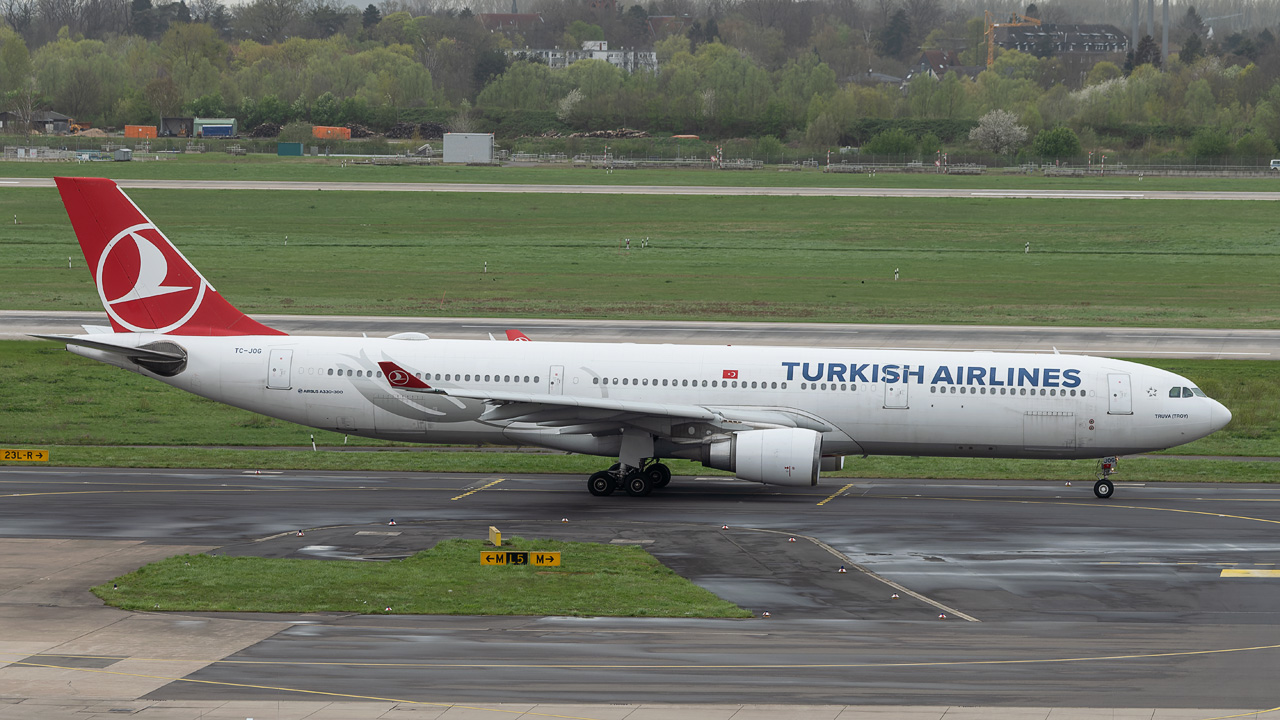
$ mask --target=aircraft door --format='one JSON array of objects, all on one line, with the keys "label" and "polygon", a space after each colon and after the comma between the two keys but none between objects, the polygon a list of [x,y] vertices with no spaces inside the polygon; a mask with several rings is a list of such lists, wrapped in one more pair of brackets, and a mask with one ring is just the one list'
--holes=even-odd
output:
[{"label": "aircraft door", "polygon": [[549,394],[556,395],[563,395],[563,386],[564,366],[558,365],[549,367],[548,380],[549,384],[548,388]]},{"label": "aircraft door", "polygon": [[1113,373],[1108,375],[1108,393],[1109,405],[1108,414],[1117,415],[1133,415],[1132,405],[1131,376],[1125,373]]},{"label": "aircraft door", "polygon": [[293,351],[289,349],[271,349],[269,357],[269,367],[267,383],[267,389],[291,389],[291,368]]},{"label": "aircraft door", "polygon": [[905,382],[899,383],[885,383],[884,409],[904,409],[908,408],[908,393],[909,385]]}]

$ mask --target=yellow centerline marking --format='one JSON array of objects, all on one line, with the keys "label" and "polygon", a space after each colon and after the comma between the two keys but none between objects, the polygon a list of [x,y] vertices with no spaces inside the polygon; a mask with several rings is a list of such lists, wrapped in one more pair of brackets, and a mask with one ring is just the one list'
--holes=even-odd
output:
[{"label": "yellow centerline marking", "polygon": [[506,478],[500,478],[477,488],[476,488],[461,495],[451,498],[452,501],[456,501],[467,497],[504,481]]},{"label": "yellow centerline marking", "polygon": [[[9,665],[65,670],[131,677],[229,687],[269,690],[330,697],[421,705],[517,715],[527,715],[554,718],[565,720],[600,720],[595,718],[517,710],[509,710],[435,702],[381,697],[273,686],[204,680],[138,673],[130,673],[100,669],[77,668],[46,664],[18,661]],[[119,658],[136,660],[137,658]]]},{"label": "yellow centerline marking", "polygon": [[1000,498],[946,497],[895,495],[869,496],[870,497],[915,500],[969,502],[979,503],[986,502],[995,502],[1025,504],[1048,504],[1066,506],[1086,507],[1092,509],[1129,509],[1202,515],[1212,517],[1234,519],[1280,525],[1280,521],[1255,517],[1183,509],[1120,505],[1100,502],[1095,503],[1067,502],[1056,500],[1043,500]]},{"label": "yellow centerline marking", "polygon": [[1219,576],[1223,578],[1280,578],[1280,570],[1270,569],[1223,569]]},{"label": "yellow centerline marking", "polygon": [[854,486],[853,482],[842,487],[841,489],[830,495],[823,500],[817,503],[817,506],[822,506],[844,493]]},{"label": "yellow centerline marking", "polygon": [[1280,711],[1280,706],[1272,708],[1239,714],[1235,715],[1221,716],[1203,719],[1204,720],[1231,720],[1237,718],[1242,718],[1255,717],[1259,715]]},{"label": "yellow centerline marking", "polygon": [[[1027,665],[1193,657],[1280,649],[1280,644],[1216,649],[1057,658],[988,660],[962,660],[848,663],[726,664],[717,665],[691,662],[680,664],[602,664],[598,663],[568,664],[480,662],[466,663],[388,663],[366,662],[243,660],[223,659],[207,661],[211,664],[322,667],[355,667],[421,669],[585,669],[595,668],[627,670],[738,670],[742,669],[775,670],[792,668],[811,669],[863,669],[886,668],[947,667],[985,665]],[[126,660],[156,662],[180,662],[174,659],[110,656],[40,654],[39,656]],[[20,661],[11,663],[88,671],[92,669],[65,667]],[[234,684],[209,681],[191,680],[188,682],[206,682],[212,684]],[[366,698],[382,700],[392,700],[387,698]],[[290,688],[266,688],[285,690]],[[180,661],[191,662],[191,658]]]},{"label": "yellow centerline marking", "polygon": [[[212,686],[269,690],[307,695],[387,702],[505,714],[554,718],[562,720],[601,720],[597,718],[519,710],[511,710],[446,703],[371,696],[253,684],[203,680],[98,669],[76,668],[47,664],[18,661],[9,665],[63,670],[207,685]],[[837,667],[841,668],[927,666],[969,664],[1015,664],[1069,662],[1092,660],[1131,659],[1233,652],[1278,648],[1274,646],[1142,655],[1019,661],[982,661],[947,663],[897,663],[886,665],[822,665],[724,666],[732,668],[778,668],[791,667],[810,668]],[[547,668],[568,667],[576,668],[599,667],[607,668],[616,667],[624,668],[647,667],[689,669],[694,667],[715,669],[719,666],[600,666],[596,665],[566,666],[471,665],[465,666],[414,665],[375,665],[382,667],[529,667]],[[1235,720],[1280,711],[1279,707],[1232,715],[1207,718],[1203,720]],[[368,666],[373,664],[345,663],[284,663],[260,661],[214,661],[250,664],[290,664]],[[142,658],[109,658],[138,660]],[[96,657],[92,656],[62,656],[67,657]]]}]

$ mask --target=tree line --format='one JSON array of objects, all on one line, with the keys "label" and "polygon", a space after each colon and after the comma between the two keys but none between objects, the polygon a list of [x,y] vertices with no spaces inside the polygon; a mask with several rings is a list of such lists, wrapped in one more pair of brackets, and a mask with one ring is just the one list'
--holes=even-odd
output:
[{"label": "tree line", "polygon": [[[246,130],[263,123],[363,124],[382,130],[407,119],[443,120],[460,128],[534,134],[621,127],[722,137],[770,137],[805,147],[867,146],[926,157],[944,145],[968,141],[979,120],[997,110],[1010,113],[1032,141],[1043,132],[1067,127],[1083,146],[1202,156],[1273,154],[1280,135],[1280,44],[1267,26],[1213,33],[1214,17],[1188,7],[1170,27],[1173,51],[1164,59],[1154,38],[1145,36],[1131,54],[1083,67],[1044,48],[1031,53],[1002,51],[993,65],[975,76],[950,71],[940,80],[917,71],[905,85],[859,83],[867,68],[909,76],[922,48],[943,49],[961,39],[963,62],[985,63],[982,17],[962,1],[944,8],[939,0],[804,0],[745,0],[696,6],[687,0],[653,0],[647,6],[541,0],[542,21],[507,32],[490,32],[470,7],[427,6],[426,0],[395,0],[376,6],[334,6],[327,0],[258,0],[230,8],[214,0],[155,4],[150,0],[0,0],[0,92],[6,109],[46,107],[99,125],[154,124],[165,115],[237,116]],[[628,73],[597,59],[555,70],[520,51],[527,47],[574,47],[594,38],[655,51],[657,71]],[[1017,10],[1066,23],[1063,9],[1018,5]],[[1126,2],[1080,4],[1106,17],[1131,6]],[[650,33],[654,16],[677,17],[659,37]]]}]

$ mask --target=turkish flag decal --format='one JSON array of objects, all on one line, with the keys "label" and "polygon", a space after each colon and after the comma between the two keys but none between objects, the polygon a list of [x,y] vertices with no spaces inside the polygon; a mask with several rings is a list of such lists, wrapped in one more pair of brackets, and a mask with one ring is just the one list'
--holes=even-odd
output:
[{"label": "turkish flag decal", "polygon": [[722,379],[738,379],[738,370],[723,370]]}]

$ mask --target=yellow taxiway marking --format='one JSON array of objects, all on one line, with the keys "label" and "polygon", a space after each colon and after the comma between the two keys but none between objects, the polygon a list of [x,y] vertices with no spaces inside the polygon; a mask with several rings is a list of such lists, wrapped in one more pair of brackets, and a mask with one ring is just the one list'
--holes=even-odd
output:
[{"label": "yellow taxiway marking", "polygon": [[855,485],[851,483],[844,486],[821,501],[817,503],[817,506],[822,506],[844,493]]},{"label": "yellow taxiway marking", "polygon": [[[100,669],[75,668],[49,664],[20,661],[9,665],[64,670],[74,670],[82,672],[180,682],[226,687],[270,690],[328,697],[361,700],[366,700],[459,709],[483,712],[501,713],[511,715],[524,715],[571,720],[599,720],[595,718],[519,710],[508,710],[456,704],[361,695],[254,684],[214,681],[138,673],[130,673]],[[118,658],[122,659],[138,659],[136,658]]]},{"label": "yellow taxiway marking", "polygon": [[451,498],[454,501],[462,499],[502,482],[506,479],[504,478],[499,478],[499,479],[488,483],[478,488],[469,491],[461,495]]},{"label": "yellow taxiway marking", "polygon": [[1247,569],[1233,568],[1231,569],[1223,569],[1219,576],[1225,578],[1231,577],[1274,578],[1280,578],[1280,570],[1270,569]]},{"label": "yellow taxiway marking", "polygon": [[[364,667],[398,669],[568,669],[657,670],[754,670],[803,669],[857,669],[979,666],[996,665],[1029,665],[1192,657],[1272,650],[1280,650],[1280,644],[1215,649],[1052,658],[977,660],[959,660],[845,663],[729,664],[678,663],[664,664],[604,664],[596,663],[570,664],[483,662],[461,663],[398,663],[319,661],[287,661],[222,659],[209,661],[210,664],[315,667]],[[40,656],[167,662],[178,661],[164,658],[82,655],[62,655],[49,653]],[[111,671],[68,667],[17,660],[13,665],[27,665],[57,669],[105,672]],[[232,683],[197,680],[186,680],[216,685],[236,685]],[[363,699],[408,702],[389,698],[368,697]],[[339,694],[316,691],[297,690],[297,692],[315,692],[319,694]],[[266,687],[265,689],[292,690],[288,688]],[[265,687],[244,684],[243,687]],[[179,679],[154,676],[160,679]]]},{"label": "yellow taxiway marking", "polygon": [[1261,715],[1280,711],[1280,706],[1241,714],[1223,716],[1218,716],[1211,718],[1206,718],[1201,720],[1231,720],[1237,718],[1255,718],[1259,715]]},{"label": "yellow taxiway marking", "polygon": [[1019,499],[1004,497],[978,498],[974,497],[929,497],[902,495],[879,495],[870,497],[896,499],[983,503],[1043,504],[1050,505],[1084,507],[1092,509],[1121,509],[1190,514],[1229,519],[1241,520],[1280,525],[1280,520],[1276,520],[1258,517],[1173,508],[1121,505],[1106,503],[1093,503],[1049,500]]},{"label": "yellow taxiway marking", "polygon": [[[831,668],[904,667],[970,665],[1060,663],[1088,661],[1135,659],[1205,655],[1280,648],[1279,645],[1214,650],[1132,655],[1030,660],[961,661],[914,663],[759,666],[602,666],[598,665],[576,666],[534,665],[450,665],[290,662],[220,660],[215,663],[278,665],[324,665],[392,667],[469,667],[492,668],[500,667],[573,668],[669,668],[685,670],[697,668],[717,669],[730,668]],[[367,700],[515,715],[555,718],[561,720],[600,720],[587,717],[519,710],[510,710],[436,702],[359,695],[307,689],[197,679],[97,669],[67,667],[49,663],[14,661],[9,665],[62,670],[188,683],[211,686],[279,691],[304,695],[359,700]],[[1280,711],[1280,706],[1240,714],[1207,718],[1202,720],[1230,720],[1253,717]],[[115,656],[51,656],[56,657],[89,657],[120,660],[141,658],[127,658]]]}]

